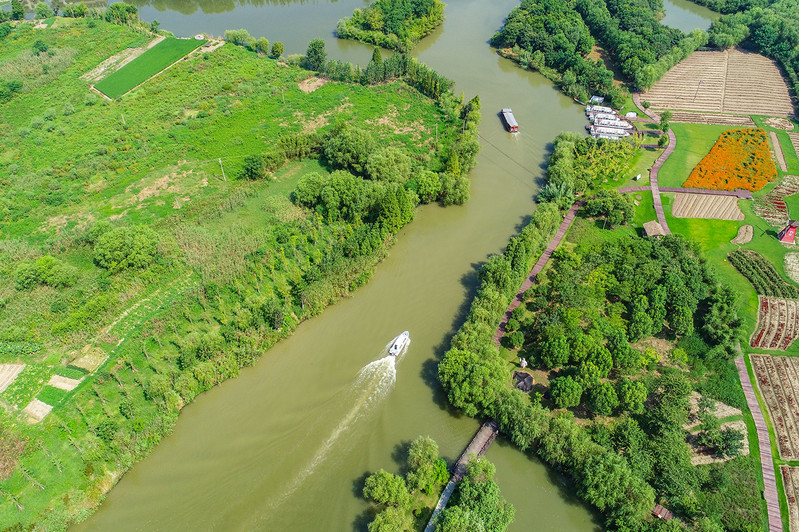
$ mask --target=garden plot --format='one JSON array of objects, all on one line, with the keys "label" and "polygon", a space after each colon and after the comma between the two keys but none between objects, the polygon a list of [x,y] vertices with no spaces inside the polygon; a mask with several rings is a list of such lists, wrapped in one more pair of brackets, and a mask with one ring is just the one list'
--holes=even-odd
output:
[{"label": "garden plot", "polygon": [[744,225],[739,227],[737,235],[730,242],[737,245],[749,243],[753,237],[753,225]]},{"label": "garden plot", "polygon": [[760,55],[736,49],[724,51],[697,51],[672,69],[651,89],[642,95],[642,99],[650,102],[653,109],[673,109],[698,112],[719,113],[755,114],[782,117],[793,117],[793,108],[788,90],[778,68],[774,62]]},{"label": "garden plot", "polygon": [[799,314],[798,310],[799,300],[773,297],[758,295],[759,300],[757,326],[750,340],[750,345],[755,348],[759,348],[771,350],[786,350],[799,335]]},{"label": "garden plot", "polygon": [[780,456],[784,460],[799,460],[799,358],[752,354],[751,361],[757,383],[767,407],[776,436],[776,441]]},{"label": "garden plot", "polygon": [[787,172],[787,167],[785,158],[777,133],[773,131],[769,131],[769,136],[771,141],[773,153],[776,160],[780,168],[783,172]]},{"label": "garden plot", "polygon": [[75,379],[70,378],[58,375],[53,375],[48,382],[47,385],[66,391],[71,391],[80,384],[81,380]]},{"label": "garden plot", "polygon": [[783,478],[784,488],[788,504],[789,520],[789,528],[790,532],[799,532],[799,503],[797,500],[799,497],[799,467],[792,467],[785,465],[781,465],[780,468]]},{"label": "garden plot", "polygon": [[12,383],[25,367],[25,364],[0,364],[0,394]]},{"label": "garden plot", "polygon": [[[723,462],[731,460],[733,457],[725,457],[709,452],[697,445],[694,438],[699,434],[699,430],[690,434],[689,439],[689,445],[691,446],[693,453],[691,457],[691,465],[704,465]],[[721,424],[721,429],[729,428],[746,435],[747,429],[745,422],[742,420],[728,422]],[[748,437],[744,437],[741,450],[738,456],[746,456],[750,454]]]},{"label": "garden plot", "polygon": [[742,127],[755,127],[756,125],[750,116],[738,115],[706,114],[700,113],[682,112],[678,111],[673,113],[671,122],[676,122],[715,125],[726,125]]},{"label": "garden plot", "polygon": [[52,409],[53,407],[37,399],[34,399],[22,410],[28,415],[30,423],[37,423],[46,417]]},{"label": "garden plot", "polygon": [[799,177],[791,175],[787,175],[771,192],[760,198],[754,200],[753,208],[755,213],[772,225],[782,227],[788,220],[789,215],[787,206],[783,198],[799,193]]},{"label": "garden plot", "polygon": [[790,279],[799,284],[799,253],[787,253],[784,258],[784,268],[786,273]]},{"label": "garden plot", "polygon": [[788,134],[792,144],[797,154],[799,154],[799,133],[791,132],[788,133]]},{"label": "garden plot", "polygon": [[738,205],[737,197],[727,196],[685,193],[676,193],[672,212],[674,216],[680,218],[696,218],[730,220],[744,220],[744,215]]}]

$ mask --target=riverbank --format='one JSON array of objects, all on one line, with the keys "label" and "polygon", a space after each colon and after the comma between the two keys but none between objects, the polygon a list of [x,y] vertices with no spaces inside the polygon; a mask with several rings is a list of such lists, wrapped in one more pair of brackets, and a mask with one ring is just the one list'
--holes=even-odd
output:
[{"label": "riverbank", "polygon": [[[336,121],[347,120],[350,129],[337,129],[333,136],[366,127],[373,132],[363,157],[390,143],[394,160],[439,171],[464,126],[454,126],[440,106],[400,81],[374,88],[330,82],[309,93],[298,86],[312,74],[231,45],[182,61],[116,102],[97,101],[80,76],[120,50],[149,41],[148,32],[95,20],[57,18],[46,30],[19,23],[7,37],[1,61],[12,70],[26,61],[57,62],[44,70],[19,70],[24,88],[0,109],[10,137],[5,168],[12,183],[2,219],[4,268],[2,363],[26,365],[0,397],[4,404],[3,440],[10,442],[0,486],[7,501],[0,516],[3,525],[35,523],[56,528],[86,517],[127,469],[147,454],[173,428],[179,411],[199,394],[238,373],[278,340],[291,334],[299,322],[365,283],[394,240],[393,234],[413,217],[412,189],[387,184],[371,190],[379,212],[368,214],[369,205],[361,206],[359,226],[352,223],[335,206],[327,200],[312,213],[292,203],[293,192],[306,175],[352,183],[372,183],[320,164],[320,157],[333,158],[324,141]],[[49,54],[41,57],[28,51],[36,40],[42,41]],[[378,215],[382,230],[357,232]],[[289,162],[269,168],[277,152]],[[383,201],[396,202],[394,211],[381,206]],[[428,189],[428,201],[439,196]]]}]

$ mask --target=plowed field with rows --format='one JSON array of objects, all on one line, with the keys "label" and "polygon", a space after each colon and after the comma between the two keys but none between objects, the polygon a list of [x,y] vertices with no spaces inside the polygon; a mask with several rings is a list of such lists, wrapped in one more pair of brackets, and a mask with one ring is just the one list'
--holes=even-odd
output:
[{"label": "plowed field with rows", "polygon": [[697,218],[731,220],[744,220],[744,215],[738,206],[738,199],[733,196],[723,196],[700,194],[678,193],[675,196],[675,201],[672,209],[672,213],[675,217],[684,218]]},{"label": "plowed field with rows", "polygon": [[799,193],[799,176],[788,175],[783,178],[771,192],[764,196],[754,200],[753,209],[756,214],[772,225],[780,227],[784,226],[787,222],[789,217],[788,208],[783,198]]},{"label": "plowed field with rows", "polygon": [[790,532],[799,532],[799,501],[797,500],[799,497],[799,467],[793,467],[782,465],[780,469],[782,473],[785,492],[788,503],[789,517],[789,526]]},{"label": "plowed field with rows", "polygon": [[651,89],[642,95],[642,99],[650,102],[653,109],[666,109],[718,113],[755,114],[784,117],[793,116],[793,109],[788,89],[775,63],[760,55],[735,49],[724,51],[697,51],[673,68]]},{"label": "plowed field with rows", "polygon": [[742,127],[756,127],[755,123],[749,116],[741,115],[733,115],[711,114],[684,112],[678,111],[673,113],[671,122],[694,123],[698,124],[719,125],[726,125]]},{"label": "plowed field with rows", "polygon": [[799,456],[799,358],[789,357],[777,357],[766,355],[752,354],[751,360],[757,384],[766,403],[776,435],[780,457],[785,460],[797,460]]},{"label": "plowed field with rows", "polygon": [[799,300],[765,296],[759,295],[758,319],[756,328],[750,339],[750,345],[755,348],[774,350],[786,350],[799,335]]}]

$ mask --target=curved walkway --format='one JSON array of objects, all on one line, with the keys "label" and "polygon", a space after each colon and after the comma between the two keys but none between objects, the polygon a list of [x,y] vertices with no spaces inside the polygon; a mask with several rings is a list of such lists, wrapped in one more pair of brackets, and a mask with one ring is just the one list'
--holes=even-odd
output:
[{"label": "curved walkway", "polygon": [[769,532],[782,532],[783,530],[774,464],[772,456],[768,429],[750,379],[743,356],[736,357],[735,361],[739,374],[739,378],[755,425],[759,443],[761,467],[763,472],[764,488],[763,496],[766,502],[769,527]]},{"label": "curved walkway", "polygon": [[[668,147],[655,162],[650,172],[650,180],[653,196],[653,201],[658,221],[663,229],[665,234],[671,234],[663,210],[659,187],[658,186],[658,171],[663,164],[674,151],[676,147],[676,136],[671,129],[668,132],[669,142]],[[641,105],[640,93],[636,92],[633,95],[633,99],[636,105],[650,118],[659,122],[659,117]]]},{"label": "curved walkway", "polygon": [[523,300],[523,295],[532,285],[536,277],[543,269],[554,251],[558,246],[562,240],[571,224],[578,210],[584,205],[585,201],[581,200],[575,203],[569,210],[566,215],[557,232],[531,270],[528,276],[522,284],[516,295],[508,307],[494,335],[493,340],[496,346],[499,347],[501,338],[505,334],[507,323],[511,316],[514,309],[518,307]]}]

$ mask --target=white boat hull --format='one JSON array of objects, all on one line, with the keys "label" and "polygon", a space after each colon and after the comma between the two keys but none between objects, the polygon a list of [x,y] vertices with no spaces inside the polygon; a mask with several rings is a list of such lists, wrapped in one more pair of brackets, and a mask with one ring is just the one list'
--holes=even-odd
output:
[{"label": "white boat hull", "polygon": [[404,331],[393,340],[391,346],[389,350],[389,355],[395,357],[401,353],[407,346],[410,342],[409,331]]}]

